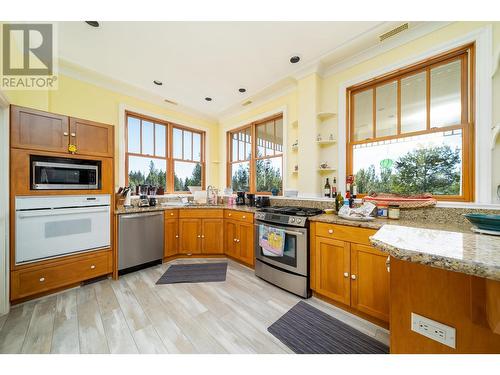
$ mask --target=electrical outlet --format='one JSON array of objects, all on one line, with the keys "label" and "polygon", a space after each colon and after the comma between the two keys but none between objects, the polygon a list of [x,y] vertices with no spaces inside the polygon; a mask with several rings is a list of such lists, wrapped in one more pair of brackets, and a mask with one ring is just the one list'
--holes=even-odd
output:
[{"label": "electrical outlet", "polygon": [[455,328],[454,328],[432,320],[414,313],[411,313],[411,330],[426,337],[441,343],[450,347],[455,348],[456,332]]}]

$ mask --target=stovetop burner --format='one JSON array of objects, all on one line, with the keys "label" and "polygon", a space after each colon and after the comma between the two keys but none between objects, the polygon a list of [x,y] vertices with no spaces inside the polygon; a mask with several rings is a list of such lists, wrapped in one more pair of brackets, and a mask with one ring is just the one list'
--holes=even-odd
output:
[{"label": "stovetop burner", "polygon": [[266,207],[257,211],[264,212],[278,214],[298,216],[306,216],[304,217],[313,216],[323,213],[321,209],[302,207],[285,206],[283,207]]}]

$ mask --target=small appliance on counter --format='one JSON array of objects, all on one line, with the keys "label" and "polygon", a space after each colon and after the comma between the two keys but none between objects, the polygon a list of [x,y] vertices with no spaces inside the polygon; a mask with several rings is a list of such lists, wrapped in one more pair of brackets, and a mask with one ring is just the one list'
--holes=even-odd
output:
[{"label": "small appliance on counter", "polygon": [[251,207],[255,207],[255,194],[247,193],[246,195],[247,201],[247,205]]},{"label": "small appliance on counter", "polygon": [[149,200],[147,196],[148,195],[140,195],[138,203],[138,207],[149,207]]},{"label": "small appliance on counter", "polygon": [[270,205],[270,198],[267,196],[258,196],[256,199],[255,203],[255,207],[261,208],[264,207],[269,207]]},{"label": "small appliance on counter", "polygon": [[245,205],[245,192],[239,191],[238,193],[237,191],[236,204],[237,205]]},{"label": "small appliance on counter", "polygon": [[149,206],[153,207],[157,205],[156,191],[157,191],[156,187],[152,186],[151,185],[148,189],[149,201]]}]

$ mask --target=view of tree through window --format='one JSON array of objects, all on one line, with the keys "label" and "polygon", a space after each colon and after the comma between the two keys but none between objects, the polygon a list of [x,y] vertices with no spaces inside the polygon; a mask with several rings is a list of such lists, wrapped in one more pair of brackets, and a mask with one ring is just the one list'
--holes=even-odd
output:
[{"label": "view of tree through window", "polygon": [[168,192],[183,192],[188,191],[188,186],[204,186],[204,133],[199,131],[182,127],[133,114],[127,113],[127,152],[126,150],[128,184],[135,192],[135,187],[141,185],[150,185],[156,187],[161,187]]},{"label": "view of tree through window", "polygon": [[[239,130],[228,132],[229,149],[228,162],[228,182],[234,191],[261,192],[273,192],[278,193],[282,191],[283,166],[283,120],[281,114],[280,116],[264,121],[251,124]],[[252,134],[255,134],[256,142],[253,142]]]},{"label": "view of tree through window", "polygon": [[472,186],[471,168],[464,168],[472,158],[472,136],[469,108],[473,88],[469,86],[470,66],[469,62],[471,45],[415,66],[356,87],[349,88],[349,132],[347,173],[354,174],[359,194],[382,193],[393,193],[407,195],[427,193],[448,199],[471,200]]}]

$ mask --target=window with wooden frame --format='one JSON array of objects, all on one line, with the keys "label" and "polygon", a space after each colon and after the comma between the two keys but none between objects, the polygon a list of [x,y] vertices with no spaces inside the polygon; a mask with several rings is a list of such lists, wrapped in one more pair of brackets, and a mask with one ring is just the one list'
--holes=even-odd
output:
[{"label": "window with wooden frame", "polygon": [[282,190],[283,168],[283,116],[280,114],[275,116],[255,122],[234,130],[227,132],[227,184],[232,187],[233,191],[242,191],[263,194],[269,194],[273,192],[280,194]]},{"label": "window with wooden frame", "polygon": [[132,186],[134,192],[137,185],[149,185],[162,188],[167,192],[188,192],[188,186],[200,186],[204,189],[205,179],[205,136],[204,132],[130,112],[126,112],[126,184]]},{"label": "window with wooden frame", "polygon": [[347,175],[354,175],[359,194],[392,193],[411,195],[430,193],[440,200],[461,201],[473,201],[474,186],[474,45],[467,45],[347,89]]}]

